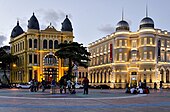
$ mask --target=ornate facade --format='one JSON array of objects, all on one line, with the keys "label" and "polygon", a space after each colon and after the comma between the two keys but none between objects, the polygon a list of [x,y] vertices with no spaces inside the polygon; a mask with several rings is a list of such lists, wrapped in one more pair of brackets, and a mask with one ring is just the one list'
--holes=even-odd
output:
[{"label": "ornate facade", "polygon": [[91,54],[91,58],[90,67],[88,68],[89,76],[90,81],[91,85],[97,85],[106,84],[114,88],[125,88],[127,82],[131,85],[138,85],[139,82],[146,82],[149,87],[153,88],[155,81],[159,88],[160,81],[164,82],[163,83],[163,87],[166,88],[170,87],[170,34],[169,32],[154,28],[154,21],[150,17],[146,16],[146,17],[142,19],[140,23],[139,30],[135,32],[131,32],[130,29],[129,24],[123,19],[117,24],[115,32],[103,38],[89,44],[88,49]]},{"label": "ornate facade", "polygon": [[25,33],[21,27],[20,26],[18,21],[17,24],[12,31],[10,39],[11,50],[11,54],[16,55],[18,56],[19,60],[15,63],[13,64],[12,69],[10,76],[11,83],[29,82],[31,79],[35,79],[41,82],[42,78],[48,81],[50,81],[54,78],[57,82],[60,78],[60,77],[64,75],[64,73],[68,68],[66,62],[66,61],[59,59],[54,55],[57,49],[57,45],[64,42],[73,42],[73,37],[74,39],[72,25],[67,15],[66,17],[62,24],[62,26],[61,31],[56,30],[51,24],[45,29],[44,30],[40,30],[38,21],[33,12],[33,14],[29,21],[28,22],[28,28],[26,32]]}]

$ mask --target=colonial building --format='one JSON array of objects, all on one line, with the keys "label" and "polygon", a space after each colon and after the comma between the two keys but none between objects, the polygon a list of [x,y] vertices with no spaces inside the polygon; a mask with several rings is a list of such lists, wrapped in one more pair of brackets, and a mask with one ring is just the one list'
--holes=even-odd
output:
[{"label": "colonial building", "polygon": [[64,21],[63,20],[61,31],[57,30],[50,24],[46,29],[40,30],[39,23],[39,22],[34,13],[33,14],[29,21],[28,22],[28,27],[27,31],[23,31],[23,30],[19,24],[19,21],[17,21],[17,24],[12,31],[10,39],[11,50],[11,54],[16,55],[20,58],[19,59],[16,63],[13,64],[12,69],[10,76],[11,83],[15,83],[26,82],[30,81],[31,79],[35,79],[39,81],[41,81],[42,78],[48,81],[50,81],[54,78],[57,82],[59,80],[61,76],[63,76],[64,72],[68,69],[67,65],[64,60],[59,59],[54,55],[57,49],[58,44],[65,42],[68,43],[73,42],[73,37],[74,39],[72,25],[67,15]]},{"label": "colonial building", "polygon": [[113,88],[125,88],[126,83],[133,85],[138,85],[139,82],[146,82],[148,86],[153,87],[154,82],[156,82],[159,88],[160,81],[162,81],[164,88],[170,87],[170,32],[163,31],[154,27],[154,21],[149,17],[147,16],[140,21],[139,29],[135,32],[131,32],[128,22],[123,19],[119,22],[116,27],[116,31],[109,35],[89,44],[88,48],[91,55],[91,59],[90,66],[88,69],[90,82],[92,86],[93,85],[107,84]]}]

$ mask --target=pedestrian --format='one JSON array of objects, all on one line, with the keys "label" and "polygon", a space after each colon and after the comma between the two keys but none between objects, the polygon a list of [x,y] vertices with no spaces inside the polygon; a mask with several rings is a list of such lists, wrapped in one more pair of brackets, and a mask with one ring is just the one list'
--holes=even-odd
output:
[{"label": "pedestrian", "polygon": [[51,83],[52,94],[54,94],[55,93],[56,81],[53,79]]},{"label": "pedestrian", "polygon": [[30,91],[33,92],[34,88],[34,82],[33,78],[30,82],[31,86],[30,87]]},{"label": "pedestrian", "polygon": [[42,85],[41,89],[42,87],[42,92],[44,92],[46,87],[46,84],[45,80],[42,79],[41,85]]},{"label": "pedestrian", "polygon": [[157,84],[158,83],[154,82],[154,90],[157,90]]},{"label": "pedestrian", "polygon": [[36,92],[38,91],[38,81],[36,80],[32,81],[34,82],[33,85],[33,91]]},{"label": "pedestrian", "polygon": [[64,90],[65,95],[66,93],[66,89],[67,83],[66,78],[64,78],[64,83],[62,84],[64,84],[63,88]]},{"label": "pedestrian", "polygon": [[68,91],[71,93],[71,83],[72,83],[69,79],[67,82]]},{"label": "pedestrian", "polygon": [[163,81],[160,81],[160,91],[162,94],[162,87],[163,89],[162,85],[163,86],[162,82],[163,84]]},{"label": "pedestrian", "polygon": [[88,94],[88,91],[89,81],[87,77],[85,77],[83,81],[84,90],[84,94]]}]

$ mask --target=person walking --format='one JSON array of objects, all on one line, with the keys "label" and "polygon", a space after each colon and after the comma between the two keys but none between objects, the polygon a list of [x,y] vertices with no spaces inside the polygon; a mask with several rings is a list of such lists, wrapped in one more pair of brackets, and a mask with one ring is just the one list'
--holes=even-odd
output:
[{"label": "person walking", "polygon": [[157,84],[158,83],[154,82],[154,89],[156,92],[157,88]]},{"label": "person walking", "polygon": [[56,81],[53,79],[51,83],[51,89],[52,89],[51,93],[54,94],[56,93],[55,90],[56,85]]},{"label": "person walking", "polygon": [[67,82],[68,91],[71,93],[71,83],[72,83],[69,79]]},{"label": "person walking", "polygon": [[41,86],[42,84],[42,92],[46,91],[45,90],[46,84],[45,80],[42,79]]},{"label": "person walking", "polygon": [[85,77],[83,81],[84,90],[84,94],[88,94],[88,91],[89,81],[87,77]]}]

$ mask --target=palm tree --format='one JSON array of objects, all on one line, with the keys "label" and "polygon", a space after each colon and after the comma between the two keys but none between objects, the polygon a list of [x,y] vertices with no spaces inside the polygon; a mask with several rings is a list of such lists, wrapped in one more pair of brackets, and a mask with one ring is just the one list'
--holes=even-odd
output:
[{"label": "palm tree", "polygon": [[69,67],[66,75],[67,77],[67,78],[71,79],[72,75],[72,70],[76,63],[77,64],[79,65],[77,66],[82,66],[86,68],[88,67],[88,63],[90,60],[89,58],[90,54],[87,50],[85,46],[84,48],[83,45],[76,42],[71,42],[73,43],[62,43],[58,45],[58,52],[57,50],[55,54],[58,58],[63,59],[68,59],[69,61],[68,67]]},{"label": "palm tree", "polygon": [[6,74],[6,70],[10,70],[10,63],[11,65],[14,61],[15,63],[18,58],[17,56],[14,56],[9,53],[6,52],[2,46],[0,49],[0,62],[1,62],[0,66],[4,73],[3,76],[7,81],[8,84],[10,84],[10,80],[8,78]]}]

